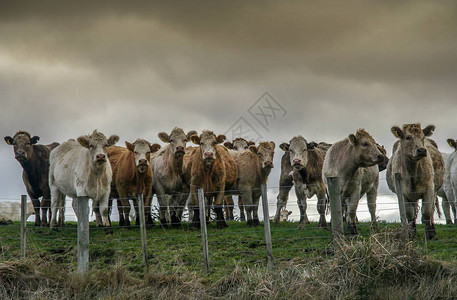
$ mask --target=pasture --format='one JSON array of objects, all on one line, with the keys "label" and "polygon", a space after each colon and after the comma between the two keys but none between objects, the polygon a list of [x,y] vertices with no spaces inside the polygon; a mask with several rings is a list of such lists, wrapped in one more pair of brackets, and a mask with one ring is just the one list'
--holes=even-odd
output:
[{"label": "pasture", "polygon": [[[19,264],[22,269],[45,278],[49,281],[71,286],[77,298],[82,296],[105,297],[88,288],[94,284],[93,280],[106,280],[106,292],[113,288],[114,281],[117,287],[150,283],[152,275],[158,291],[178,285],[183,293],[187,284],[198,284],[191,289],[195,292],[199,289],[212,290],[212,296],[207,294],[204,298],[230,298],[232,286],[252,284],[261,277],[265,280],[274,274],[293,273],[295,277],[281,280],[297,280],[312,268],[345,267],[337,262],[346,258],[348,265],[361,267],[353,272],[368,272],[372,282],[381,285],[385,270],[375,265],[376,255],[397,256],[403,259],[420,259],[421,263],[429,261],[440,266],[436,272],[452,273],[448,280],[455,280],[454,268],[457,262],[457,227],[450,225],[437,225],[437,239],[426,241],[424,226],[418,224],[418,233],[415,240],[398,247],[407,252],[406,256],[401,251],[389,249],[400,242],[399,224],[380,222],[377,235],[370,234],[370,223],[359,223],[360,233],[357,237],[346,236],[341,255],[334,247],[330,231],[317,228],[317,223],[311,223],[303,230],[297,230],[298,222],[286,222],[271,225],[274,262],[274,271],[268,271],[263,226],[248,228],[244,222],[228,222],[229,227],[221,230],[212,222],[208,227],[208,238],[210,258],[210,274],[205,274],[204,269],[200,231],[190,229],[187,222],[179,229],[164,229],[157,225],[147,230],[147,238],[149,262],[149,271],[146,275],[142,262],[140,232],[137,226],[129,230],[117,227],[117,223],[113,222],[114,235],[106,235],[103,229],[90,224],[90,273],[83,279],[78,279],[76,252],[77,231],[75,222],[67,222],[64,228],[54,231],[48,228],[36,227],[29,221],[27,229],[27,259],[20,260],[20,223],[0,227],[1,244],[0,263],[0,280],[6,282],[5,276],[19,276],[20,270],[6,274],[4,267]],[[250,297],[267,296],[267,291],[246,291]],[[128,291],[118,291],[108,297],[123,299],[122,294]],[[34,296],[49,298],[49,294],[41,291]],[[72,284],[59,282],[64,278],[75,280]],[[393,266],[384,256],[385,269]],[[395,268],[410,268],[397,261]],[[283,291],[282,295],[293,295],[293,291]],[[367,271],[363,269],[365,261],[369,259]],[[409,270],[419,276],[423,271]],[[168,294],[163,297],[171,300],[173,294]],[[368,292],[376,287],[365,286]],[[282,298],[281,293],[273,289],[271,293],[280,293],[278,297]],[[4,292],[9,293],[22,293],[18,290]],[[31,295],[29,290],[21,292]],[[56,289],[64,289],[57,284]],[[324,280],[317,278],[310,278],[314,280]]]}]

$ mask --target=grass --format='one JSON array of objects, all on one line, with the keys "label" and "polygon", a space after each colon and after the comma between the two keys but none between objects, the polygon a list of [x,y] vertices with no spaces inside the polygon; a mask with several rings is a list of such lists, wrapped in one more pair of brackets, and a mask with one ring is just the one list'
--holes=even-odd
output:
[{"label": "grass", "polygon": [[[152,290],[164,299],[181,298],[194,298],[211,299],[215,298],[240,299],[265,298],[277,299],[288,298],[370,298],[373,294],[380,298],[397,298],[387,293],[395,291],[395,295],[423,299],[427,296],[442,298],[452,294],[457,287],[457,276],[454,269],[457,261],[457,226],[436,225],[437,239],[425,242],[423,226],[419,225],[416,240],[407,243],[400,239],[399,224],[379,223],[379,233],[371,235],[369,223],[358,224],[359,236],[346,238],[335,251],[330,231],[317,228],[317,223],[310,223],[305,230],[297,230],[297,223],[271,224],[275,270],[267,271],[267,259],[263,227],[248,228],[244,222],[228,222],[229,228],[217,230],[214,224],[208,225],[208,240],[210,256],[210,274],[205,274],[204,269],[200,231],[190,229],[187,223],[180,229],[164,229],[158,226],[147,230],[149,271],[146,275],[143,267],[139,227],[128,230],[114,226],[114,235],[106,235],[104,230],[90,225],[90,273],[82,277],[76,274],[77,267],[76,224],[69,222],[59,231],[35,227],[30,222],[27,229],[27,259],[20,260],[19,223],[0,227],[0,278],[4,295],[14,298],[33,294],[34,298],[52,298],[48,292],[54,290],[63,298],[105,298],[126,299],[135,294],[138,299],[148,299]],[[9,282],[7,278],[16,278],[16,285]],[[416,288],[422,288],[423,294],[417,293]],[[429,283],[435,288],[431,291]]]}]

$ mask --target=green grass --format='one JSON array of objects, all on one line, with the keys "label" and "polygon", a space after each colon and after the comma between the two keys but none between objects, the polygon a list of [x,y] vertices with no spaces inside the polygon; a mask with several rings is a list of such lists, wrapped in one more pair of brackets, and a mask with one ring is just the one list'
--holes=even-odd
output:
[{"label": "green grass", "polygon": [[[190,272],[213,282],[227,275],[237,268],[265,267],[267,263],[266,247],[263,226],[248,228],[244,222],[228,222],[229,227],[221,230],[215,228],[215,224],[208,224],[208,238],[211,274],[205,275],[200,231],[191,229],[187,223],[180,229],[164,229],[157,225],[147,231],[147,237],[149,268],[167,274],[182,274]],[[125,229],[114,226],[114,235],[106,235],[103,229],[90,224],[90,270],[102,270],[117,265],[121,265],[136,278],[142,278],[144,271],[139,228]],[[334,257],[331,231],[318,228],[316,223],[310,223],[305,230],[297,230],[297,223],[286,222],[278,224],[271,224],[274,260],[276,265],[291,261],[322,261]],[[41,260],[44,273],[47,265],[58,264],[66,271],[71,272],[77,270],[77,231],[76,223],[68,222],[65,227],[56,231],[45,228],[34,227],[32,223],[27,224],[27,260]],[[457,226],[436,225],[437,239],[430,241],[424,241],[424,226],[418,225],[418,232],[414,245],[420,252],[432,258],[453,263],[457,262]],[[0,226],[0,261],[16,260],[20,258],[20,225],[16,223],[12,225]],[[358,227],[360,233],[356,240],[368,240],[370,235],[370,225],[362,222]],[[400,224],[380,223],[378,231],[396,231]]]}]

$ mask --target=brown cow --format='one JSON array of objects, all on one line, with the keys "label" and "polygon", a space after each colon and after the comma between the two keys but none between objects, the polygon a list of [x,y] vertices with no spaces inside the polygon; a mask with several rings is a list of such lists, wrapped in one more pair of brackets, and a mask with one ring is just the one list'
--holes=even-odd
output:
[{"label": "brown cow", "polygon": [[113,172],[113,179],[111,183],[111,193],[110,198],[117,198],[119,214],[119,225],[122,226],[130,227],[129,213],[131,208],[129,200],[133,201],[136,214],[136,225],[139,225],[139,213],[137,199],[137,194],[143,194],[144,198],[145,219],[148,226],[153,224],[151,215],[152,179],[153,179],[152,170],[149,162],[151,153],[158,151],[161,145],[155,144],[151,145],[148,141],[142,139],[138,139],[133,143],[125,142],[127,148],[117,146],[113,146],[108,149],[108,156]]},{"label": "brown cow", "polygon": [[237,176],[237,171],[235,163],[225,147],[219,144],[226,140],[224,135],[217,136],[211,131],[205,130],[200,136],[194,135],[190,138],[198,147],[192,150],[191,157],[187,162],[185,159],[183,167],[185,178],[190,178],[190,190],[194,212],[193,219],[193,226],[198,227],[200,221],[198,203],[197,188],[201,188],[205,191],[205,196],[209,199],[215,198],[214,203],[214,208],[216,215],[217,227],[222,228],[227,227],[224,217],[222,208],[225,189],[229,190],[233,189]]},{"label": "brown cow", "polygon": [[188,192],[182,177],[183,173],[183,158],[186,152],[186,144],[192,135],[197,134],[196,130],[191,130],[186,135],[181,128],[175,127],[169,135],[163,131],[157,135],[163,142],[168,143],[157,155],[151,156],[151,163],[154,175],[153,182],[153,194],[155,193],[158,199],[160,212],[159,218],[162,226],[167,226],[167,221],[166,217],[169,203],[168,205],[167,196],[171,201],[169,211],[172,227],[179,227],[181,223],[181,218],[183,209],[186,203],[186,196]]},{"label": "brown cow", "polygon": [[257,226],[260,224],[258,216],[258,212],[259,200],[262,194],[261,185],[266,183],[269,175],[273,166],[273,162],[275,143],[271,141],[269,142],[261,142],[258,147],[253,145],[249,146],[249,150],[229,152],[235,162],[237,167],[238,177],[235,189],[227,192],[231,194],[241,195],[245,205],[248,226]]},{"label": "brown cow", "polygon": [[441,154],[438,150],[435,142],[427,137],[431,136],[436,126],[430,125],[422,130],[419,122],[414,124],[405,124],[402,129],[396,126],[392,127],[391,131],[399,140],[394,146],[394,150],[387,167],[387,182],[390,189],[396,194],[395,180],[394,177],[395,173],[401,173],[401,183],[406,211],[406,215],[410,229],[410,238],[414,237],[416,232],[416,222],[418,207],[418,200],[422,198],[422,223],[424,223],[426,228],[426,237],[431,240],[436,234],[433,220],[434,204],[438,190],[442,187],[444,179],[444,162]]},{"label": "brown cow", "polygon": [[[233,142],[228,141],[223,144],[227,149],[237,151],[242,151],[247,150],[250,145],[255,145],[255,142],[249,141],[243,138],[239,137],[233,140]],[[226,215],[227,220],[234,220],[233,212],[234,206],[233,196],[226,196],[224,199],[224,208]],[[243,201],[242,196],[238,196],[238,204],[240,212],[240,221],[245,221],[245,213]]]},{"label": "brown cow", "polygon": [[[51,150],[58,146],[60,143],[54,143],[47,145],[36,144],[41,139],[37,136],[31,136],[27,131],[18,131],[13,137],[7,136],[4,138],[7,144],[13,146],[16,160],[20,163],[23,169],[22,177],[28,194],[33,204],[35,212],[35,226],[48,226],[47,217],[49,210],[49,219],[50,213],[51,196],[48,182],[49,164],[49,157]],[[40,196],[43,199],[40,201]],[[41,218],[40,216],[41,209]]]},{"label": "brown cow", "polygon": [[343,209],[350,234],[357,234],[356,221],[356,211],[360,198],[365,194],[367,194],[368,207],[371,215],[372,226],[376,229],[376,204],[377,190],[379,183],[379,167],[376,165],[380,163],[384,160],[384,156],[380,151],[376,142],[370,134],[363,129],[358,129],[355,135],[350,133],[349,137],[332,145],[328,150],[324,160],[323,171],[323,177],[326,184],[329,177],[339,177],[339,191],[342,201]]},{"label": "brown cow", "polygon": [[[285,152],[281,159],[280,189],[277,199],[277,209],[274,220],[276,224],[279,222],[281,209],[287,204],[289,191],[294,184],[294,170],[299,172],[296,175],[296,181],[301,185],[296,188],[297,200],[299,204],[301,214],[300,215],[301,220],[299,225],[299,229],[303,228],[304,224],[309,223],[306,213],[306,193],[311,198],[315,193],[318,197],[318,210],[320,214],[320,226],[326,227],[325,214],[326,201],[325,190],[319,182],[322,181],[321,173],[318,169],[322,170],[323,159],[331,144],[321,142],[318,144],[314,142],[307,143],[302,141],[300,136],[291,140],[289,144],[284,143],[279,146]],[[294,155],[304,156],[299,158],[300,163],[292,167],[293,160],[291,157],[290,144],[293,140],[298,148],[294,151]],[[310,169],[313,176],[305,178],[301,175],[306,173],[306,168]],[[307,188],[306,181],[315,182]],[[311,151],[303,151],[304,143],[306,143],[306,149]],[[311,187],[316,187],[316,189]]]},{"label": "brown cow", "polygon": [[[307,206],[306,199],[316,195],[318,199],[317,205],[317,209],[320,216],[319,222],[319,226],[325,228],[327,227],[325,216],[326,207],[327,203],[326,190],[322,177],[322,168],[327,147],[320,148],[315,142],[308,143],[302,136],[297,136],[291,139],[289,143],[282,143],[280,146],[281,149],[288,153],[289,159],[288,165],[292,167],[292,176],[300,214],[300,220],[298,228],[303,229],[305,224],[310,224],[306,212]],[[277,209],[275,217],[275,223],[279,222],[281,210],[285,203],[277,202]]]}]

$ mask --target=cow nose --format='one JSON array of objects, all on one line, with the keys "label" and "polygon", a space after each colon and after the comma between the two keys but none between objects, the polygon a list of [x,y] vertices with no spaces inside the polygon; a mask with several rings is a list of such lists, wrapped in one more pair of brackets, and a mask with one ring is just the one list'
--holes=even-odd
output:
[{"label": "cow nose", "polygon": [[205,152],[204,155],[205,158],[213,158],[214,155],[213,152]]},{"label": "cow nose", "polygon": [[265,166],[269,167],[273,167],[273,165],[272,161],[265,161]]},{"label": "cow nose", "polygon": [[25,152],[23,151],[16,151],[16,156],[25,156]]},{"label": "cow nose", "polygon": [[179,152],[184,152],[184,150],[185,150],[183,146],[178,146],[177,148],[176,146],[176,151]]},{"label": "cow nose", "polygon": [[139,165],[146,165],[147,164],[147,160],[145,159],[140,159],[139,161]]},{"label": "cow nose", "polygon": [[293,162],[293,164],[301,164],[301,159],[294,159]]},{"label": "cow nose", "polygon": [[419,148],[415,151],[417,151],[417,155],[421,156],[425,156],[427,154],[427,150],[424,148]]},{"label": "cow nose", "polygon": [[377,158],[378,161],[381,162],[384,160],[384,156],[382,155],[378,155]]},{"label": "cow nose", "polygon": [[97,154],[96,156],[96,160],[105,160],[105,157],[107,157],[103,154]]}]

